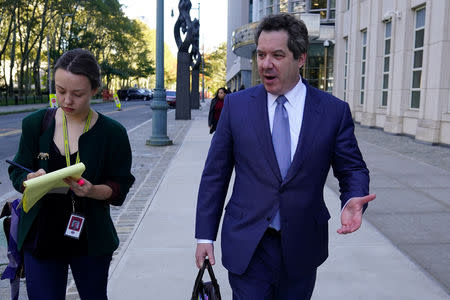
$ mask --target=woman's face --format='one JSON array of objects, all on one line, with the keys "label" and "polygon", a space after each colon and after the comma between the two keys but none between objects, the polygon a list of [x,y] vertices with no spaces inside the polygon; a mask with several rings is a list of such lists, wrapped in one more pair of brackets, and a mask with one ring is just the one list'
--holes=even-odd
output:
[{"label": "woman's face", "polygon": [[83,75],[77,75],[63,69],[57,69],[55,73],[55,85],[58,105],[62,108],[66,115],[77,116],[86,114],[90,108],[90,98],[96,93],[96,89],[92,89],[89,79]]},{"label": "woman's face", "polygon": [[226,95],[223,89],[220,89],[218,93],[218,98],[220,99],[224,99],[225,95]]}]

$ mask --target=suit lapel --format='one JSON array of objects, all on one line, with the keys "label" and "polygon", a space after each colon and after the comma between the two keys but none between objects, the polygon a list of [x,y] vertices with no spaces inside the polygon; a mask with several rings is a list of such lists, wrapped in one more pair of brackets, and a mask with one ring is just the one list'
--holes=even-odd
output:
[{"label": "suit lapel", "polygon": [[248,115],[250,120],[253,125],[255,133],[261,149],[268,163],[274,174],[280,182],[282,181],[281,176],[273,147],[271,134],[269,126],[268,112],[267,105],[267,93],[263,86],[264,85],[260,85],[250,97]]},{"label": "suit lapel", "polygon": [[310,88],[306,81],[303,81],[307,89],[306,93],[304,110],[302,124],[299,138],[294,157],[283,184],[287,184],[295,175],[300,169],[302,164],[308,153],[313,147],[314,140],[318,133],[316,128],[319,128],[321,117],[320,97],[316,97],[313,95],[314,91]]}]

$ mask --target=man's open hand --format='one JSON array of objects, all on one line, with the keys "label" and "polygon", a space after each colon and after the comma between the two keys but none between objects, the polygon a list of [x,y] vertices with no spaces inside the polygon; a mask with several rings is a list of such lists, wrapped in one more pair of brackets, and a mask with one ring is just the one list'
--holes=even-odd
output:
[{"label": "man's open hand", "polygon": [[377,195],[373,194],[368,195],[363,197],[355,197],[349,200],[348,204],[345,207],[341,214],[341,224],[342,224],[341,228],[336,231],[340,234],[346,234],[351,233],[359,229],[361,225],[362,221],[363,206],[367,203],[375,199]]}]

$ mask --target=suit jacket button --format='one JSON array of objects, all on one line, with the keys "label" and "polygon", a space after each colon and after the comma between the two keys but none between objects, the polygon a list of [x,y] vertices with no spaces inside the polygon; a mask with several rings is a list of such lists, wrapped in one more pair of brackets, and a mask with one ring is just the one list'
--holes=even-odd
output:
[{"label": "suit jacket button", "polygon": [[272,219],[269,217],[267,217],[266,220],[269,221]]}]

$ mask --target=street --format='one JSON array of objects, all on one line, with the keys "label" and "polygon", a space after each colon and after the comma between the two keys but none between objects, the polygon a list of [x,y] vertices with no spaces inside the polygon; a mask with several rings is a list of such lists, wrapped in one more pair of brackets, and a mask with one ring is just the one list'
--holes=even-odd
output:
[{"label": "street", "polygon": [[[6,158],[12,160],[17,150],[21,134],[21,125],[22,119],[30,113],[23,113],[4,115],[0,115],[0,204],[2,207],[5,200],[18,195],[15,191],[10,182],[7,169],[9,165],[5,162]],[[112,102],[94,104],[91,108],[119,122],[128,130],[152,118],[152,112],[149,101],[129,101],[127,102],[122,102],[122,111],[118,111]],[[150,138],[151,132],[148,133]]]}]

